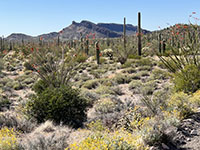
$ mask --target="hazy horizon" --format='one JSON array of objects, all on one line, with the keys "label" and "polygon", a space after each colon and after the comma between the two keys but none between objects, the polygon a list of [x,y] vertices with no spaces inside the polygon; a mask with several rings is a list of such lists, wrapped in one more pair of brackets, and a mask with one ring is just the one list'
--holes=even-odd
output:
[{"label": "hazy horizon", "polygon": [[189,16],[192,12],[196,12],[195,17],[198,17],[200,13],[198,6],[200,6],[200,1],[196,0],[190,1],[184,0],[180,1],[180,0],[175,1],[171,0],[163,0],[162,2],[158,0],[143,0],[139,1],[131,0],[118,1],[114,0],[107,1],[103,0],[99,1],[86,0],[84,1],[78,0],[74,1],[70,0],[67,1],[63,0],[53,1],[55,0],[45,0],[41,1],[37,0],[17,0],[19,1],[11,0],[7,0],[5,1],[1,1],[0,4],[2,11],[0,14],[1,21],[0,28],[0,36],[4,35],[6,37],[13,33],[22,33],[27,35],[34,36],[51,32],[57,32],[70,25],[74,21],[79,22],[83,20],[87,20],[96,23],[114,23],[123,24],[123,19],[125,16],[127,20],[127,24],[137,25],[137,13],[141,11],[142,17],[142,28],[152,31],[157,30],[159,26],[161,29],[177,23],[189,23]]}]

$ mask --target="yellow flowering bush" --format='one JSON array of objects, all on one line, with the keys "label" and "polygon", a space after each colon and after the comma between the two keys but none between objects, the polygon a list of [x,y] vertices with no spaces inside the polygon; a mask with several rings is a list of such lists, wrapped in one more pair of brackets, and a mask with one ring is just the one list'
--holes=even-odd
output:
[{"label": "yellow flowering bush", "polygon": [[190,96],[183,92],[179,92],[174,94],[173,94],[170,99],[169,98],[168,105],[169,111],[173,111],[175,110],[179,112],[179,119],[183,119],[184,118],[193,112],[192,102],[191,104],[190,100],[189,102]]},{"label": "yellow flowering bush", "polygon": [[16,132],[12,129],[14,128],[10,129],[7,129],[9,128],[5,127],[1,129],[0,132],[0,149],[3,150],[16,150],[17,148],[17,143]]},{"label": "yellow flowering bush", "polygon": [[87,124],[87,126],[90,130],[95,131],[104,131],[105,129],[105,128],[100,120],[96,120],[98,121],[93,121]]},{"label": "yellow flowering bush", "polygon": [[145,146],[140,136],[136,134],[132,134],[128,132],[121,130],[117,130],[119,131],[111,132],[106,132],[108,131],[102,132],[96,132],[91,135],[83,140],[82,142],[78,143],[74,143],[72,144],[67,148],[64,150],[147,150],[150,148]]},{"label": "yellow flowering bush", "polygon": [[190,99],[189,99],[191,103],[198,107],[200,106],[200,90],[199,90],[195,92]]}]

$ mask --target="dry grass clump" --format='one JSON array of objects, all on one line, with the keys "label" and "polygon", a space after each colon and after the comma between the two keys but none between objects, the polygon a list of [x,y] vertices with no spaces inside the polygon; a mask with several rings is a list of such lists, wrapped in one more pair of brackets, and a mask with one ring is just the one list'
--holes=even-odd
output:
[{"label": "dry grass clump", "polygon": [[46,121],[46,122],[42,124],[31,133],[24,136],[19,140],[19,146],[21,149],[28,150],[62,150],[68,146],[68,139],[72,130],[71,128],[60,126],[54,126],[52,122],[50,121]]},{"label": "dry grass clump", "polygon": [[33,123],[35,122],[29,120],[24,116],[23,115],[18,113],[14,111],[5,111],[7,112],[2,112],[0,115],[0,124],[1,126],[5,126],[10,128],[14,128],[19,131],[24,133],[28,133],[32,131],[35,128],[36,124],[37,123]]}]

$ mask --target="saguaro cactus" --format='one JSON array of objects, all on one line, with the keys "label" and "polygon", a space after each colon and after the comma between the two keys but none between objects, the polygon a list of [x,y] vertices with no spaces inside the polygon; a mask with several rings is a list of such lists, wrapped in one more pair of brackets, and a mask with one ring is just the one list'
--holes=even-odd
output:
[{"label": "saguaro cactus", "polygon": [[126,18],[124,16],[124,20],[123,31],[123,38],[124,46],[124,50],[126,50]]},{"label": "saguaro cactus", "polygon": [[10,45],[9,50],[12,50],[13,49],[11,41],[10,40]]},{"label": "saguaro cactus", "polygon": [[22,46],[24,46],[24,39],[22,37]]},{"label": "saguaro cactus", "polygon": [[142,46],[141,41],[141,14],[142,13],[138,12],[138,54],[140,57],[142,52],[141,51]]},{"label": "saguaro cactus", "polygon": [[164,39],[163,41],[163,53],[165,53],[166,48],[166,44]]},{"label": "saguaro cactus", "polygon": [[100,64],[100,51],[99,44],[98,40],[95,44],[96,50],[96,54],[97,64]]},{"label": "saguaro cactus", "polygon": [[88,56],[89,50],[89,39],[87,38],[85,42],[85,52]]},{"label": "saguaro cactus", "polygon": [[81,31],[80,34],[80,38],[81,46],[81,50],[83,50],[83,35]]},{"label": "saguaro cactus", "polygon": [[57,42],[57,46],[61,45],[60,44],[60,35],[58,35]]},{"label": "saguaro cactus", "polygon": [[159,40],[159,53],[161,53],[161,41],[162,41],[161,37],[161,33],[159,33],[158,42]]},{"label": "saguaro cactus", "polygon": [[3,40],[0,36],[0,50],[3,50]]}]

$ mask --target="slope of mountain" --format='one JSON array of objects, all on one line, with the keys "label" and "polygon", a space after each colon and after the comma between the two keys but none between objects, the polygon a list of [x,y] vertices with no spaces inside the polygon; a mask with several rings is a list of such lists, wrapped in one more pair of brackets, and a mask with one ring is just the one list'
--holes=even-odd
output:
[{"label": "slope of mountain", "polygon": [[78,23],[74,21],[73,21],[71,25],[67,27],[62,30],[64,32],[61,35],[62,38],[67,39],[79,39],[81,37],[81,33],[80,35],[81,32],[83,36],[85,36],[90,33],[95,34],[96,38],[100,38],[111,37],[109,38],[119,37],[122,35],[120,34],[119,34],[113,31],[106,28],[100,27],[93,23],[88,21],[83,21],[79,23]]},{"label": "slope of mountain", "polygon": [[[53,32],[45,34],[37,35],[39,36],[34,37],[27,35],[19,33],[20,34],[16,33],[12,34],[9,36],[7,38],[8,41],[20,41],[25,40],[23,41],[37,40],[41,37],[43,37],[44,40],[53,40],[55,39],[60,35],[61,40],[78,39],[80,39],[82,32],[83,37],[84,37],[88,34],[92,33],[97,38],[114,38],[122,36],[123,32],[123,24],[105,23],[99,23],[97,24],[87,21],[84,20],[79,23],[73,21],[71,25],[63,29],[62,30],[62,34],[61,34],[58,32]],[[134,26],[130,24],[127,24],[126,27],[126,31],[127,35],[131,35],[136,33],[137,31],[137,26]],[[142,29],[143,33],[147,33],[151,31],[143,30]]]},{"label": "slope of mountain", "polygon": [[52,33],[43,34],[36,37],[36,38],[40,38],[41,37],[46,40],[52,40],[58,36],[60,34],[57,32],[50,32]]},{"label": "slope of mountain", "polygon": [[14,41],[21,42],[22,40],[26,41],[33,40],[33,37],[25,34],[18,33],[14,33],[10,35],[6,38],[6,39],[10,41]]},{"label": "slope of mountain", "polygon": [[[101,27],[106,28],[113,31],[118,33],[119,34],[123,34],[123,24],[108,23],[98,23],[97,26]],[[127,24],[126,27],[126,34],[129,35],[135,34],[137,31],[137,26],[134,26],[130,24]],[[145,33],[145,34],[150,32],[150,31],[143,29],[142,28],[142,32]]]}]

